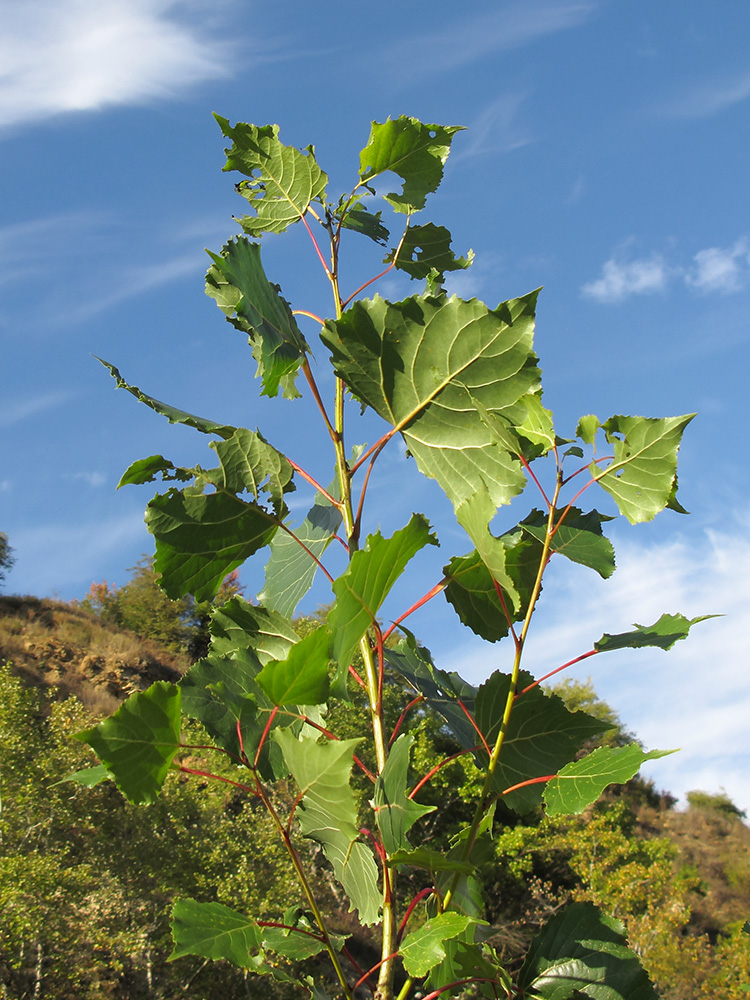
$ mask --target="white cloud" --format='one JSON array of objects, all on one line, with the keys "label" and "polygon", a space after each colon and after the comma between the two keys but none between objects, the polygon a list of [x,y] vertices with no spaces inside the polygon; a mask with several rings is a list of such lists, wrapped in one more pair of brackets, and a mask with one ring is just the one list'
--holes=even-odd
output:
[{"label": "white cloud", "polygon": [[744,73],[736,76],[693,86],[688,92],[677,99],[662,106],[661,111],[666,117],[689,119],[709,117],[719,113],[732,106],[750,98],[750,73]]},{"label": "white cloud", "polygon": [[457,152],[452,154],[450,162],[452,166],[463,159],[472,158],[485,153],[506,153],[524,146],[533,141],[529,129],[518,122],[519,112],[526,97],[522,94],[503,94],[488,105],[470,125],[466,140],[459,143]]},{"label": "white cloud", "polygon": [[626,262],[618,261],[612,258],[603,265],[601,278],[583,285],[581,290],[583,295],[603,303],[619,302],[629,296],[653,293],[663,290],[667,286],[668,272],[663,258],[657,254],[647,258],[642,258]]},{"label": "white cloud", "polygon": [[742,288],[750,259],[747,240],[741,238],[730,248],[722,248],[714,247],[699,251],[694,258],[694,267],[691,273],[685,275],[686,284],[705,292],[716,291],[728,293],[738,291]]},{"label": "white cloud", "polygon": [[648,257],[626,260],[616,255],[605,261],[600,278],[581,286],[581,295],[603,303],[618,303],[631,296],[664,291],[672,281],[676,280],[701,293],[719,292],[726,294],[736,293],[746,287],[750,269],[750,240],[741,236],[730,248],[711,247],[696,251],[689,266],[666,261],[663,255],[655,253]]},{"label": "white cloud", "polygon": [[[627,632],[634,622],[650,625],[665,611],[693,616],[717,613],[726,616],[696,624],[686,640],[678,642],[672,650],[627,650],[597,655],[559,676],[592,676],[598,693],[618,711],[625,725],[650,748],[681,748],[681,752],[649,764],[646,774],[659,786],[679,795],[698,787],[715,793],[722,787],[739,806],[750,811],[750,744],[747,737],[750,714],[750,647],[747,640],[750,601],[750,511],[734,519],[727,514],[725,531],[708,531],[690,539],[680,536],[647,547],[618,542],[618,570],[608,582],[561,559],[547,582],[539,610],[538,631],[531,630],[525,666],[538,677],[586,651],[605,632]],[[452,657],[450,666],[477,682],[499,664],[498,647],[487,649],[472,644]]]},{"label": "white cloud", "polygon": [[206,29],[184,17],[186,4],[177,0],[100,0],[96,4],[81,0],[0,0],[0,17],[4,26],[0,43],[0,127],[46,118],[60,113],[98,109],[110,105],[141,103],[153,98],[177,96],[190,84],[226,75],[231,49],[227,44],[207,36]]}]

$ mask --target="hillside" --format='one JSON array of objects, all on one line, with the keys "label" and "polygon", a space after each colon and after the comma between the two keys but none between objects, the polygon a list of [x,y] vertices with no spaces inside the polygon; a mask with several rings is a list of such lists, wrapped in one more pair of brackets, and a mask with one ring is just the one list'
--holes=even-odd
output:
[{"label": "hillside", "polygon": [[[226,967],[219,978],[188,960],[168,966],[170,901],[180,893],[217,900],[258,915],[273,904],[266,888],[280,877],[285,900],[297,894],[262,819],[227,787],[175,777],[157,804],[144,810],[126,804],[110,783],[88,791],[54,784],[68,773],[91,762],[86,749],[69,738],[74,731],[113,711],[131,693],[160,680],[175,681],[189,667],[190,658],[106,621],[106,616],[84,606],[45,599],[0,596],[0,660],[11,664],[0,678],[3,813],[0,817],[0,992],[4,997],[123,998],[184,996],[214,1000],[245,987],[240,973]],[[750,979],[750,936],[741,931],[750,914],[750,830],[732,803],[721,794],[693,793],[689,809],[675,810],[672,797],[636,780],[579,818],[554,822],[509,820],[496,839],[498,870],[487,909],[500,950],[511,964],[538,922],[570,898],[592,899],[623,922],[665,1000],[740,1000]],[[330,888],[322,869],[320,890],[324,897]],[[287,996],[270,985],[264,996]],[[347,921],[342,911],[340,928],[345,933]]]}]

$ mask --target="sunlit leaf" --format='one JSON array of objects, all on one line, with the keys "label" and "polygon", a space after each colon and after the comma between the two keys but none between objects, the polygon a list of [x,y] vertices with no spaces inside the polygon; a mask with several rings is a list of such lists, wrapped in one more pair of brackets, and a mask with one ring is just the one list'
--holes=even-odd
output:
[{"label": "sunlit leaf", "polygon": [[696,414],[657,419],[616,415],[602,424],[608,443],[614,445],[614,459],[604,467],[592,465],[591,472],[598,482],[614,499],[621,513],[632,523],[648,521],[665,508],[672,497],[677,465],[677,453],[684,429]]},{"label": "sunlit leaf", "polygon": [[[514,702],[497,766],[493,778],[493,787],[498,794],[504,793],[503,802],[519,814],[527,813],[542,801],[543,783],[529,784],[510,792],[505,791],[516,785],[534,778],[554,775],[573,758],[585,740],[609,728],[609,724],[582,712],[570,712],[558,696],[544,693],[538,685],[526,691]],[[489,747],[493,748],[499,733],[508,701],[511,676],[497,671],[477,691],[475,706],[475,717]],[[534,682],[530,674],[520,671],[517,691],[522,691]],[[479,766],[487,767],[487,751],[480,750],[475,753]]]},{"label": "sunlit leaf", "polygon": [[224,171],[237,170],[249,178],[238,185],[238,190],[248,200],[256,215],[243,217],[240,221],[245,231],[256,237],[264,232],[280,233],[306,213],[312,201],[323,199],[328,177],[317,164],[312,146],[304,151],[284,145],[278,139],[279,128],[275,125],[257,126],[241,122],[232,127],[228,120],[215,114],[215,118],[225,136],[233,141],[232,147],[226,150],[227,159]]},{"label": "sunlit leaf", "polygon": [[188,955],[194,955],[216,961],[223,959],[240,968],[261,971],[264,964],[261,933],[257,923],[218,902],[202,903],[189,898],[177,899],[173,907],[171,924],[174,946],[170,961]]},{"label": "sunlit leaf", "polygon": [[250,493],[256,501],[260,500],[261,490],[267,493],[277,516],[282,517],[286,512],[283,495],[295,489],[292,481],[293,469],[286,457],[264,439],[260,433],[239,427],[230,438],[219,442],[210,442],[221,462],[221,476],[217,478],[217,486],[235,494]]},{"label": "sunlit leaf", "polygon": [[386,258],[383,263],[394,263],[394,267],[407,273],[414,279],[425,279],[433,269],[441,276],[446,272],[466,269],[471,265],[474,256],[473,251],[469,251],[466,257],[456,257],[451,248],[451,234],[446,228],[429,223],[425,225],[409,226],[397,255],[394,248]]},{"label": "sunlit leaf", "polygon": [[446,957],[444,942],[462,933],[473,922],[470,917],[456,912],[448,911],[433,917],[420,927],[405,936],[399,950],[405,967],[410,976],[419,977],[427,975],[431,968]]},{"label": "sunlit leaf", "polygon": [[247,334],[263,385],[262,395],[276,396],[280,384],[286,397],[291,398],[299,395],[294,386],[294,376],[309,349],[291,311],[278,286],[268,281],[261,262],[259,245],[242,237],[227,242],[219,255],[208,252],[213,262],[206,275],[206,293],[214,299],[232,324]]},{"label": "sunlit leaf", "polygon": [[342,518],[340,511],[319,495],[300,526],[291,527],[292,534],[283,530],[277,532],[270,543],[271,555],[266,565],[264,586],[257,598],[266,606],[288,616],[293,614],[299,602],[312,586],[318,566],[310,553],[318,558],[322,556],[340,525]]},{"label": "sunlit leaf", "polygon": [[410,213],[423,208],[427,194],[434,192],[442,180],[444,165],[449,154],[452,137],[463,127],[449,127],[422,123],[415,118],[401,116],[394,120],[389,118],[383,123],[373,122],[369,139],[360,156],[360,177],[362,182],[370,182],[387,171],[395,172],[404,181],[402,193],[391,193],[384,196],[396,211]]},{"label": "sunlit leaf", "polygon": [[106,766],[101,764],[74,772],[49,787],[69,782],[80,785],[87,788],[92,788],[107,780],[113,778]]},{"label": "sunlit leaf", "polygon": [[545,1000],[570,1000],[578,994],[594,1000],[657,1000],[657,994],[635,953],[627,946],[623,925],[604,915],[590,902],[571,904],[553,917],[533,940],[518,978],[521,997]]},{"label": "sunlit leaf", "polygon": [[406,835],[411,828],[422,816],[435,810],[436,806],[422,805],[408,797],[407,788],[410,752],[414,737],[410,734],[402,734],[395,742],[391,748],[385,767],[377,780],[374,791],[373,804],[376,820],[387,854],[410,847]]},{"label": "sunlit leaf", "polygon": [[230,437],[235,431],[234,427],[217,423],[191,414],[171,406],[145,394],[141,389],[126,382],[116,367],[97,357],[100,362],[116,380],[117,388],[125,389],[141,402],[168,419],[170,423],[184,424],[207,434],[213,434],[220,437]]},{"label": "sunlit leaf", "polygon": [[438,543],[423,515],[414,514],[407,525],[393,534],[390,538],[385,538],[378,532],[368,537],[363,548],[354,552],[346,570],[332,585],[337,599],[327,618],[329,628],[333,636],[333,654],[341,669],[346,670],[353,652],[368,628],[376,622],[379,609],[409,560],[425,545]]},{"label": "sunlit leaf", "polygon": [[718,616],[714,615],[706,615],[688,619],[680,613],[673,615],[665,613],[653,625],[647,626],[635,624],[632,631],[613,635],[606,633],[593,645],[599,652],[625,648],[639,648],[653,646],[666,650],[670,649],[678,640],[686,638],[690,629],[694,624]]},{"label": "sunlit leaf", "polygon": [[[606,580],[615,570],[615,553],[611,542],[603,535],[602,524],[613,519],[594,510],[586,513],[575,507],[569,507],[563,521],[556,529],[550,543],[550,551],[564,556],[572,561],[593,569]],[[543,543],[547,532],[547,514],[535,509],[521,524],[525,532]],[[555,511],[556,521],[561,512]]]},{"label": "sunlit leaf", "polygon": [[258,676],[257,681],[275,705],[316,705],[324,703],[328,696],[328,674],[330,634],[325,626],[320,626],[291,647],[284,661],[269,661]]},{"label": "sunlit leaf", "polygon": [[360,921],[367,926],[378,921],[380,898],[377,882],[378,873],[371,849],[360,841],[355,796],[349,782],[353,759],[352,755],[358,739],[336,741],[325,739],[320,742],[303,732],[299,739],[287,729],[277,729],[273,737],[281,748],[287,765],[302,793],[302,799],[295,812],[302,834],[320,843],[337,879],[351,902],[351,909],[358,910]]},{"label": "sunlit leaf", "polygon": [[123,474],[118,484],[118,489],[125,485],[139,485],[154,481],[158,476],[163,481],[191,481],[194,476],[194,470],[176,467],[161,455],[154,455],[132,463]]},{"label": "sunlit leaf", "polygon": [[589,805],[596,801],[607,786],[614,783],[622,784],[634,777],[644,762],[671,754],[673,750],[660,750],[644,751],[639,744],[634,743],[624,747],[600,747],[580,760],[566,764],[546,786],[544,792],[547,813],[552,816],[580,813]]},{"label": "sunlit leaf", "polygon": [[227,574],[239,566],[256,551],[269,543],[278,527],[271,515],[259,506],[224,493],[192,495],[172,489],[168,493],[156,496],[148,505],[145,522],[156,541],[155,570],[160,576],[160,584],[170,598],[177,599],[191,592],[199,602],[212,599]]},{"label": "sunlit leaf", "polygon": [[153,802],[161,790],[171,763],[179,748],[180,738],[180,689],[174,685],[160,680],[143,692],[137,692],[130,696],[113,715],[92,728],[75,734],[75,738],[90,745],[119,788],[129,801],[138,804]]}]

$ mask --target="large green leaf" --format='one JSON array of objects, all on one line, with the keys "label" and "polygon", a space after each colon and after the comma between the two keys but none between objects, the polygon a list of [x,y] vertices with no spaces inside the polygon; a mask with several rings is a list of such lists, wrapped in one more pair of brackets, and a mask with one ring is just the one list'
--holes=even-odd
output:
[{"label": "large green leaf", "polygon": [[293,469],[286,457],[266,441],[259,432],[255,432],[239,427],[229,439],[210,443],[217,453],[221,464],[220,476],[216,477],[216,487],[237,494],[249,492],[257,502],[262,490],[268,494],[275,514],[279,517],[285,516],[284,494],[293,491],[295,487],[292,481]]},{"label": "large green leaf", "polygon": [[412,977],[423,977],[446,956],[445,941],[463,933],[473,921],[470,917],[456,912],[448,911],[433,917],[420,927],[405,936],[399,950],[406,970]]},{"label": "large green leaf", "polygon": [[347,671],[352,653],[369,627],[376,623],[378,611],[393,585],[400,576],[409,560],[427,544],[439,544],[423,515],[414,514],[407,525],[386,539],[378,532],[368,537],[363,548],[354,552],[346,570],[332,585],[337,599],[327,618],[330,631],[333,636],[333,654],[341,671]]},{"label": "large green leaf", "polygon": [[324,703],[329,695],[328,673],[330,634],[323,624],[292,646],[284,661],[269,661],[258,676],[257,681],[275,705],[316,705]]},{"label": "large green leaf", "polygon": [[402,193],[391,193],[384,196],[396,211],[408,213],[420,210],[424,207],[427,194],[434,192],[442,180],[444,165],[449,154],[452,137],[463,127],[448,127],[432,124],[424,124],[414,118],[402,116],[394,120],[388,119],[383,123],[373,122],[369,139],[360,156],[360,179],[366,184],[389,170],[395,173],[404,181]]},{"label": "large green leaf", "polygon": [[520,463],[488,426],[476,407],[477,400],[490,412],[526,418],[517,407],[522,396],[539,392],[540,373],[532,347],[536,291],[524,297],[509,301],[492,311],[476,299],[467,301],[443,296],[416,296],[399,303],[390,303],[378,297],[357,301],[336,321],[328,320],[320,336],[332,352],[335,370],[357,396],[400,432],[423,474],[436,479],[458,510],[483,490],[487,496],[481,515],[508,502],[524,488],[525,478]]},{"label": "large green leaf", "polygon": [[129,801],[137,804],[152,803],[160,792],[172,761],[180,746],[180,690],[177,686],[160,680],[143,692],[137,692],[130,696],[114,714],[94,727],[75,734],[75,738],[90,745],[117,785]]},{"label": "large green leaf", "polygon": [[502,587],[504,607],[497,592],[492,575],[480,553],[476,550],[462,557],[454,557],[443,570],[448,582],[445,591],[446,598],[453,606],[462,622],[487,641],[498,641],[509,633],[508,614],[514,623],[525,617],[539,568],[542,548],[539,542],[524,531],[526,525],[525,521],[501,537],[505,548],[505,571],[514,583],[514,594]]},{"label": "large green leaf", "polygon": [[[614,459],[604,467],[592,464],[591,471],[595,479],[614,499],[621,513],[633,524],[651,520],[674,499],[673,490],[676,473],[678,450],[684,429],[696,414],[657,419],[617,415],[602,424],[608,443],[614,444]],[[591,427],[585,426],[586,433],[590,437]]]},{"label": "large green leaf", "polygon": [[261,507],[225,493],[189,494],[172,489],[165,494],[157,496],[149,502],[146,514],[146,524],[156,540],[155,570],[161,577],[160,584],[170,598],[175,600],[191,592],[200,601],[212,599],[226,575],[239,566],[256,551],[269,543],[277,528],[277,521]]},{"label": "large green leaf", "polygon": [[[558,696],[544,693],[538,685],[523,693],[514,703],[500,755],[493,779],[493,788],[497,794],[530,779],[555,774],[572,759],[585,740],[609,728],[609,724],[580,712],[570,712]],[[494,746],[501,727],[511,683],[511,676],[497,671],[478,689],[475,705],[476,720],[490,748]],[[541,802],[543,785],[538,783],[524,786],[506,794],[502,801],[521,815],[528,812]],[[523,690],[534,681],[531,675],[521,670],[518,681],[518,691]],[[487,767],[487,753],[482,749],[475,754],[479,767]]]},{"label": "large green leaf", "polygon": [[351,903],[350,909],[357,909],[361,923],[368,925],[376,922],[379,917],[378,873],[372,852],[368,846],[358,840],[357,809],[354,793],[349,783],[353,760],[352,753],[359,739],[336,741],[324,739],[321,743],[304,731],[298,739],[289,729],[276,729],[274,738],[282,750],[285,761],[303,795],[295,814],[303,835],[320,843],[337,879],[344,889]]},{"label": "large green leaf", "polygon": [[[563,555],[572,561],[593,569],[604,578],[608,578],[615,570],[615,557],[613,545],[602,533],[602,524],[613,519],[595,510],[585,513],[577,507],[570,507],[567,512],[564,520],[557,528],[550,542],[550,551]],[[521,524],[525,532],[543,543],[547,530],[547,514],[535,509]],[[555,511],[556,519],[562,511]]]},{"label": "large green leaf", "polygon": [[547,814],[554,816],[582,812],[587,806],[596,801],[607,786],[614,783],[621,784],[631,780],[646,760],[656,759],[674,752],[673,750],[660,750],[644,751],[639,744],[633,743],[623,747],[601,747],[579,760],[568,764],[545,786],[544,795]]},{"label": "large green leaf", "polygon": [[444,672],[435,667],[429,650],[425,647],[418,645],[414,637],[407,633],[406,637],[397,644],[384,650],[384,658],[387,665],[400,676],[419,694],[423,695],[429,706],[441,715],[460,744],[466,749],[474,748],[480,737],[468,718],[473,712],[476,689],[457,674]]},{"label": "large green leaf", "polygon": [[318,558],[322,556],[340,525],[342,518],[340,511],[319,494],[301,525],[291,528],[292,534],[283,530],[277,532],[270,544],[271,555],[266,565],[264,588],[257,598],[266,606],[288,616],[293,614],[299,602],[312,586],[318,566],[309,553]]},{"label": "large green leaf", "polygon": [[145,394],[141,389],[126,382],[116,367],[97,357],[101,364],[107,368],[116,381],[118,388],[124,388],[140,401],[158,413],[164,416],[172,423],[184,424],[207,434],[212,434],[226,438],[231,436],[236,431],[234,427],[217,423],[191,414],[171,406]]},{"label": "large green leaf", "polygon": [[411,828],[422,816],[435,810],[436,806],[421,805],[408,797],[407,788],[410,752],[414,737],[410,734],[403,734],[396,740],[391,749],[385,766],[375,785],[373,803],[376,819],[385,849],[389,855],[397,851],[408,849],[409,845],[406,835]]},{"label": "large green leaf", "polygon": [[202,903],[190,898],[182,898],[175,901],[172,912],[172,935],[175,943],[170,961],[188,955],[195,955],[215,961],[225,960],[242,969],[262,971],[265,964],[262,952],[262,937],[260,929],[256,923],[243,915],[219,903]]},{"label": "large green leaf", "polygon": [[574,903],[555,915],[533,940],[518,978],[521,997],[537,1000],[570,1000],[581,995],[594,1000],[658,1000],[654,988],[635,954],[627,946],[622,924],[603,915],[592,903]]},{"label": "large green leaf", "polygon": [[613,635],[606,633],[593,645],[599,652],[627,648],[639,648],[653,646],[666,650],[670,650],[676,642],[687,637],[690,628],[697,623],[718,616],[714,615],[706,615],[688,619],[680,613],[673,615],[665,613],[653,625],[645,626],[635,624],[632,631]]},{"label": "large green leaf", "polygon": [[312,201],[323,199],[328,177],[317,164],[312,146],[304,151],[283,145],[278,138],[278,125],[257,126],[241,122],[232,127],[228,120],[218,115],[214,116],[224,136],[232,140],[232,147],[224,151],[228,154],[224,171],[236,170],[250,178],[238,184],[238,189],[257,214],[240,219],[244,230],[256,237],[265,232],[279,233],[304,216]]},{"label": "large green leaf", "polygon": [[426,279],[434,269],[441,277],[446,272],[465,269],[471,265],[474,256],[473,251],[469,251],[466,258],[456,257],[451,248],[451,234],[446,228],[429,223],[421,226],[411,226],[407,230],[397,255],[395,249],[385,258],[384,263],[394,262],[395,268],[404,271],[416,279]]},{"label": "large green leaf", "polygon": [[[237,755],[240,751],[237,729],[238,721],[245,751],[252,759],[275,703],[256,681],[263,665],[274,659],[283,660],[298,638],[290,623],[278,615],[248,604],[239,598],[235,598],[213,613],[210,628],[212,639],[208,656],[194,664],[181,680],[182,708],[185,714],[200,721],[220,747]],[[264,778],[272,778],[280,773],[280,750],[275,743],[266,741],[258,763],[259,769]]]},{"label": "large green leaf", "polygon": [[206,293],[214,299],[233,325],[247,334],[263,385],[262,394],[276,397],[280,383],[288,399],[299,395],[294,386],[294,377],[306,353],[309,349],[287,302],[282,296],[278,286],[268,281],[261,262],[259,245],[242,237],[230,241],[223,247],[220,255],[208,252],[213,262],[206,275]]}]

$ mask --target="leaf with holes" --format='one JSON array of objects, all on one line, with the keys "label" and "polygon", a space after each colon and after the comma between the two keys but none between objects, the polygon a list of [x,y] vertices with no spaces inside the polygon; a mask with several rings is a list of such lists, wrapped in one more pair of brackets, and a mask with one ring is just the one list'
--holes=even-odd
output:
[{"label": "leaf with holes", "polygon": [[328,177],[317,164],[312,147],[303,150],[283,145],[278,138],[279,129],[277,125],[257,126],[241,122],[232,127],[227,119],[214,114],[224,136],[232,140],[233,145],[226,150],[227,160],[223,170],[228,171],[237,170],[249,179],[238,183],[238,191],[247,199],[256,215],[243,217],[240,221],[245,231],[254,236],[259,236],[263,233],[281,233],[291,224],[300,220],[307,212],[312,202],[323,200]]},{"label": "leaf with holes", "polygon": [[469,251],[466,258],[456,257],[451,248],[451,234],[446,228],[429,223],[425,225],[409,227],[397,253],[395,249],[384,259],[384,263],[393,263],[395,268],[407,272],[413,279],[425,279],[434,270],[441,277],[447,272],[465,269],[471,265],[474,256],[473,251]]},{"label": "leaf with holes", "polygon": [[719,616],[715,615],[706,615],[688,619],[681,614],[672,615],[665,613],[651,626],[635,625],[632,631],[613,635],[606,633],[593,645],[598,652],[627,648],[640,648],[653,646],[668,651],[678,641],[687,637],[690,629],[694,624]]}]

